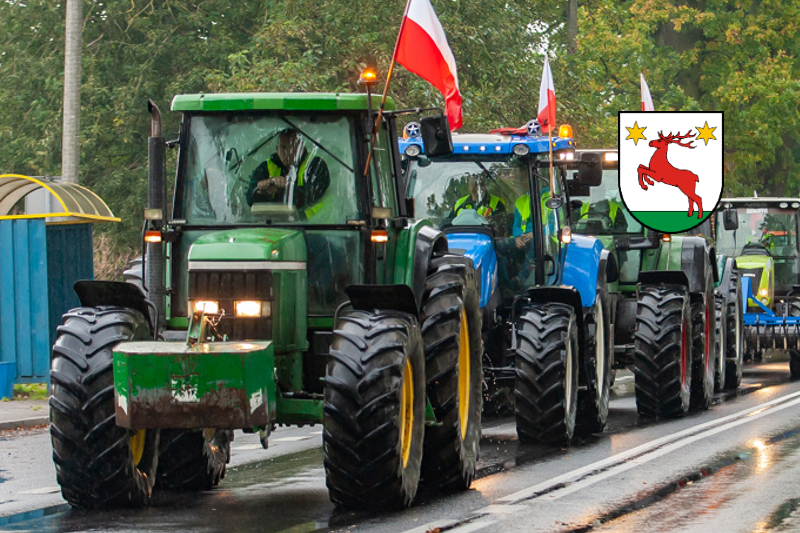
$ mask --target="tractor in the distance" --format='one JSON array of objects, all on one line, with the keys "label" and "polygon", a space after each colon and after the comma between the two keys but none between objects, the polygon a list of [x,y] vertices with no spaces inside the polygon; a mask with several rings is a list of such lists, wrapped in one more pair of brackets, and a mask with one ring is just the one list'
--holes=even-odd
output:
[{"label": "tractor in the distance", "polygon": [[745,355],[746,361],[760,361],[765,350],[788,351],[792,379],[800,379],[800,280],[799,276],[800,252],[798,245],[798,214],[800,210],[800,198],[730,198],[721,200],[721,212],[716,215],[716,235],[718,249],[726,254],[735,257],[740,274],[744,308],[744,335]]},{"label": "tractor in the distance", "polygon": [[[155,488],[202,490],[215,486],[224,475],[234,429],[259,433],[264,447],[276,426],[323,423],[323,454],[330,499],[339,506],[374,509],[409,506],[421,484],[440,492],[468,488],[474,476],[481,432],[482,378],[481,320],[475,271],[469,259],[449,252],[446,236],[428,222],[418,221],[403,192],[395,126],[397,114],[390,99],[376,127],[377,97],[361,94],[295,93],[185,94],[173,98],[172,110],[182,114],[179,140],[166,143],[157,106],[150,104],[152,131],[149,140],[149,206],[145,213],[145,260],[127,274],[131,282],[79,282],[75,287],[83,306],[66,313],[52,352],[51,435],[58,482],[65,500],[78,509],[146,504]],[[453,150],[446,118],[438,114],[421,118],[421,130],[432,153],[446,154]],[[167,146],[178,147],[174,199],[166,205],[165,157]]]},{"label": "tractor in the distance", "polygon": [[[430,146],[419,137],[417,124],[408,125],[400,145],[405,157],[408,193],[415,198],[417,215],[429,218],[447,237],[451,252],[470,258],[478,271],[485,351],[484,364],[487,409],[501,414],[515,409],[518,438],[524,443],[536,441],[559,445],[568,443],[574,435],[602,432],[607,419],[610,382],[610,345],[607,282],[615,279],[614,263],[597,239],[573,234],[570,230],[568,199],[565,188],[566,165],[573,165],[574,142],[568,126],[551,139],[539,132],[533,120],[527,128],[498,130],[485,134],[454,134],[454,153],[440,157],[429,152]],[[599,164],[584,167],[584,180],[599,179]]]},{"label": "tractor in the distance", "polygon": [[577,150],[575,159],[598,161],[602,164],[602,179],[597,183],[586,182],[578,172],[570,176],[567,186],[571,202],[574,232],[596,236],[616,259],[619,275],[617,280],[609,281],[609,317],[613,326],[613,369],[630,368],[634,372],[637,409],[640,415],[650,417],[670,417],[684,415],[690,408],[708,409],[713,396],[717,360],[715,305],[715,282],[718,278],[715,251],[712,243],[701,237],[662,234],[645,228],[632,217],[622,202],[619,190],[619,166],[617,150]]}]

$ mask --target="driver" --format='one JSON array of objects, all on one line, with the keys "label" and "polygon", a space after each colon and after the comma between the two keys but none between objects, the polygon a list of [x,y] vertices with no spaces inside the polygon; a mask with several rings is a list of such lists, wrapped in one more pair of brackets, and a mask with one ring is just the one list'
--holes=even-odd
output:
[{"label": "driver", "polygon": [[595,215],[600,215],[606,217],[612,223],[609,229],[613,229],[623,231],[627,230],[627,221],[622,211],[622,205],[620,201],[618,186],[608,185],[605,191],[605,198],[597,202],[583,202],[580,209],[580,218]]},{"label": "driver", "polygon": [[506,207],[502,200],[498,197],[490,194],[484,179],[478,174],[469,174],[468,181],[469,194],[457,200],[454,206],[451,218],[458,216],[459,212],[464,209],[474,209],[481,217],[488,218],[493,215],[506,212]]},{"label": "driver", "polygon": [[326,163],[319,157],[311,155],[305,147],[299,132],[291,127],[279,132],[277,151],[255,169],[251,177],[246,196],[247,204],[252,206],[254,202],[274,202],[281,203],[288,202],[288,194],[293,183],[293,205],[300,209],[310,207],[319,201],[329,186],[330,176]]}]

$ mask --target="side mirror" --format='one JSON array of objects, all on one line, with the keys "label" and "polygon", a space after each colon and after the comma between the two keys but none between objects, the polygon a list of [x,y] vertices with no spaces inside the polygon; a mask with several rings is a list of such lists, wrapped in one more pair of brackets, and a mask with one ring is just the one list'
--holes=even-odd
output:
[{"label": "side mirror", "polygon": [[738,228],[739,224],[738,219],[738,214],[737,210],[733,209],[725,209],[723,212],[723,226],[725,230],[730,231],[734,231]]},{"label": "side mirror", "polygon": [[582,185],[593,187],[594,186],[598,186],[602,184],[602,158],[601,154],[595,153],[582,153],[579,165],[578,180]]},{"label": "side mirror", "polygon": [[452,155],[454,148],[449,127],[449,123],[445,115],[424,116],[420,121],[420,129],[426,154],[430,157]]}]

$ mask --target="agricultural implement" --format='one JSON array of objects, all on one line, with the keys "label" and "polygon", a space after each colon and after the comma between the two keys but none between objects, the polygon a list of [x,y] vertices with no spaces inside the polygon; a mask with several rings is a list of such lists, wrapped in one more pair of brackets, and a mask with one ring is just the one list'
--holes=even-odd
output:
[{"label": "agricultural implement", "polygon": [[[614,281],[614,264],[597,239],[576,235],[570,231],[568,201],[564,187],[567,165],[573,165],[574,144],[569,126],[561,128],[560,135],[550,139],[537,131],[534,120],[528,128],[497,130],[487,134],[453,135],[454,153],[443,157],[430,154],[414,123],[407,126],[400,147],[405,156],[409,196],[414,196],[418,215],[427,217],[446,234],[451,250],[471,259],[479,273],[480,301],[483,316],[484,364],[487,409],[498,414],[514,409],[520,442],[568,443],[574,435],[603,431],[607,418],[610,383],[607,281]],[[599,178],[600,165],[590,165],[581,170],[585,179]]]},{"label": "agricultural implement", "polygon": [[[149,206],[145,213],[145,259],[126,274],[130,282],[79,282],[75,288],[83,306],[64,315],[53,350],[51,416],[53,454],[62,495],[73,507],[86,508],[147,504],[154,488],[201,490],[215,486],[224,475],[234,429],[258,433],[265,448],[276,426],[323,423],[323,456],[331,501],[352,508],[394,508],[410,505],[421,483],[438,491],[466,489],[474,478],[481,428],[481,328],[475,274],[470,260],[449,252],[446,236],[428,222],[415,220],[413,206],[403,195],[395,125],[397,115],[390,98],[373,137],[378,98],[368,94],[258,93],[176,95],[171,109],[182,114],[179,141],[167,143],[162,135],[159,109],[150,102],[152,132],[149,141]],[[439,114],[419,120],[432,154],[446,154],[452,150],[447,120]],[[166,146],[179,148],[173,202],[167,209],[165,172]]]}]

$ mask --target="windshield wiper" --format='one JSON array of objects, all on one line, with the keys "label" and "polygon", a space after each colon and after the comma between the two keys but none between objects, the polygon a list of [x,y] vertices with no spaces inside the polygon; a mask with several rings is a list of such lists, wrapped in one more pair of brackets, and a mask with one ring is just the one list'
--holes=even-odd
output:
[{"label": "windshield wiper", "polygon": [[315,145],[321,149],[342,165],[351,172],[355,170],[349,166],[339,158],[318,142],[303,131],[301,129],[286,118],[282,116],[278,117],[291,127],[296,130]]},{"label": "windshield wiper", "polygon": [[483,163],[478,160],[474,161],[490,179],[494,179],[495,181],[497,180],[496,176],[483,165]]}]

